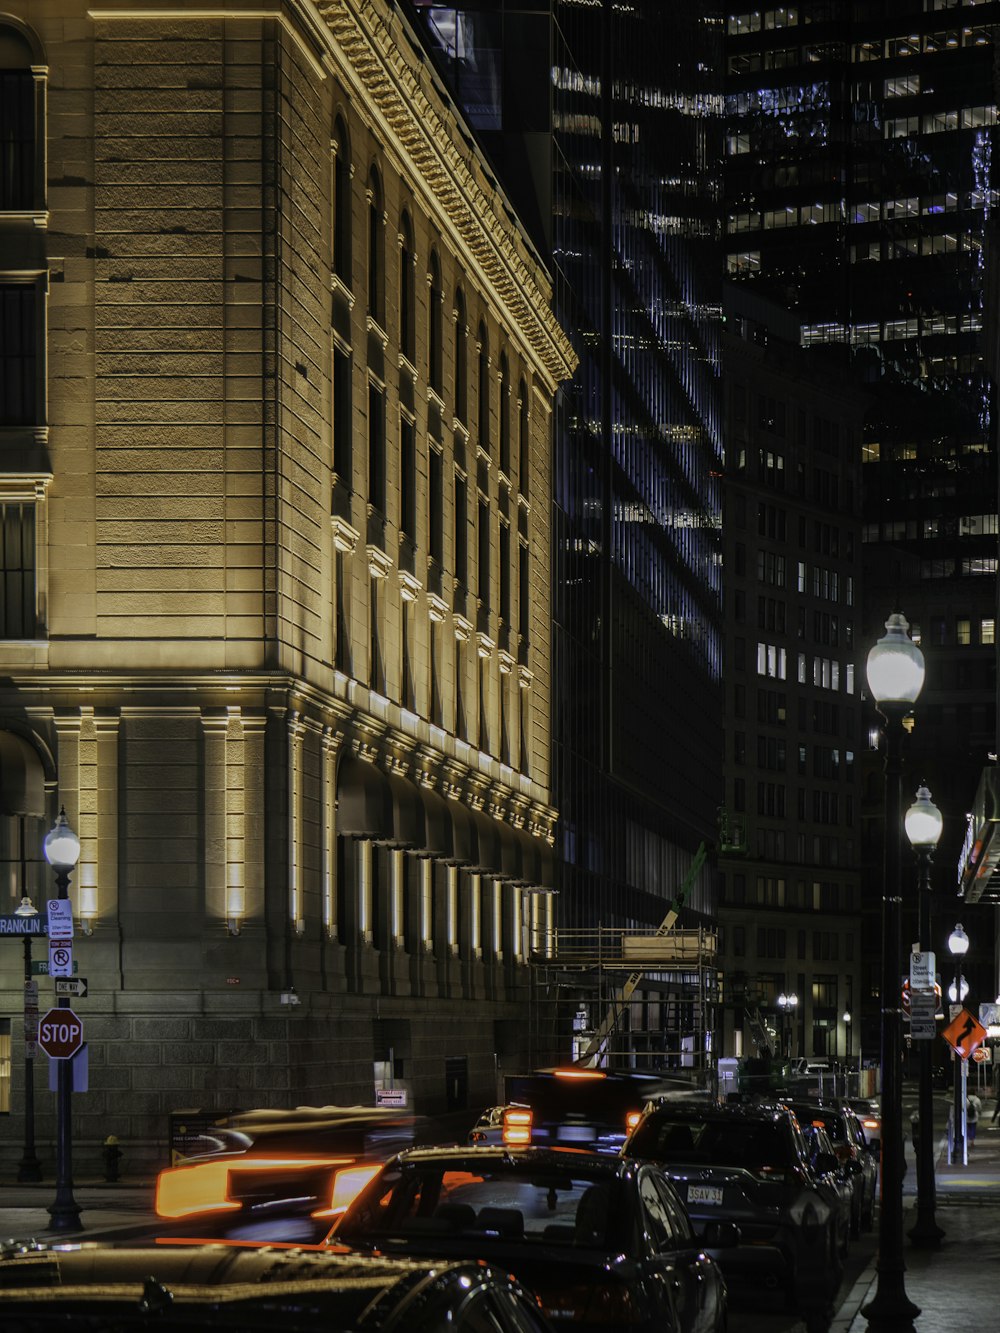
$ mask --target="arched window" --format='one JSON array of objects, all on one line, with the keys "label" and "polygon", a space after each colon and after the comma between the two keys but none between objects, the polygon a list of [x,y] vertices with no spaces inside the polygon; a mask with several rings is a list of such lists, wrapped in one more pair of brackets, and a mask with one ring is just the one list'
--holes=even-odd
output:
[{"label": "arched window", "polygon": [[530,457],[530,445],[528,395],[526,381],[521,377],[518,389],[519,404],[518,415],[518,451],[519,455],[518,472],[518,484],[520,492],[526,499],[529,495]]},{"label": "arched window", "polygon": [[442,392],[442,311],[444,296],[442,285],[440,261],[436,252],[432,250],[430,260],[430,274],[428,320],[428,376],[430,387],[439,394]]},{"label": "arched window", "polygon": [[500,356],[500,369],[499,436],[499,469],[509,477],[511,468],[510,429],[510,385],[508,360],[505,351]]},{"label": "arched window", "polygon": [[400,230],[399,327],[400,352],[412,363],[415,356],[414,348],[415,336],[414,311],[415,305],[414,255],[413,231],[408,213],[404,210],[401,217]]},{"label": "arched window", "polygon": [[489,354],[488,339],[485,323],[480,321],[477,335],[478,351],[478,446],[488,454],[490,447],[490,405],[489,382]]},{"label": "arched window", "polygon": [[350,157],[346,123],[339,115],[334,124],[333,213],[333,266],[335,274],[350,288],[351,282],[351,226],[352,206]]},{"label": "arched window", "polygon": [[463,290],[459,287],[456,291],[455,310],[455,415],[464,425],[467,421],[468,375],[468,338],[466,305]]},{"label": "arched window", "polygon": [[3,24],[0,28],[0,211],[32,211],[43,206],[39,127],[37,123],[36,82],[32,67],[44,64],[40,53],[34,50],[28,36],[11,25]]},{"label": "arched window", "polygon": [[384,321],[384,245],[383,200],[381,182],[377,169],[373,166],[369,175],[368,188],[368,314],[381,326]]}]

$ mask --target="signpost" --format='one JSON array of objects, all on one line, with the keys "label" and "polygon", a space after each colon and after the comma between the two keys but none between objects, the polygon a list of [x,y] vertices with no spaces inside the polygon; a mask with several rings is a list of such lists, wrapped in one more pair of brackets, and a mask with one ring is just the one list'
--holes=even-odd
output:
[{"label": "signpost", "polygon": [[72,1059],[83,1043],[83,1028],[81,1019],[70,1009],[61,1007],[49,1009],[39,1022],[38,1035],[38,1043],[43,1052],[52,1059],[65,1060]]}]

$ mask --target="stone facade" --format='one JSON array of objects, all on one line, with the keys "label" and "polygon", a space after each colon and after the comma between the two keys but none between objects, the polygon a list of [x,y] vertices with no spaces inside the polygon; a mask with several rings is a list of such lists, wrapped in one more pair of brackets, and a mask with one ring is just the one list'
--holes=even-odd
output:
[{"label": "stone facade", "polygon": [[[74,950],[90,992],[79,1004],[89,1048],[89,1091],[74,1098],[76,1134],[84,1149],[114,1132],[134,1161],[163,1155],[171,1109],[367,1102],[390,1069],[425,1112],[491,1100],[499,1065],[528,1062],[526,955],[551,925],[553,810],[549,784],[549,492],[551,400],[576,358],[550,312],[550,280],[404,22],[384,0],[286,1],[267,19],[253,6],[193,10],[14,1],[0,25],[0,63],[32,83],[34,175],[0,207],[0,292],[22,315],[17,373],[32,400],[19,414],[0,406],[0,500],[21,609],[0,624],[0,728],[27,743],[31,773],[0,769],[8,913],[26,891],[40,904],[56,890],[37,850],[60,805],[82,840],[70,893],[83,928]],[[21,1097],[20,955],[0,958],[14,1056],[7,1156],[18,1147]],[[52,1131],[49,1098],[38,1096],[40,1145]]]}]

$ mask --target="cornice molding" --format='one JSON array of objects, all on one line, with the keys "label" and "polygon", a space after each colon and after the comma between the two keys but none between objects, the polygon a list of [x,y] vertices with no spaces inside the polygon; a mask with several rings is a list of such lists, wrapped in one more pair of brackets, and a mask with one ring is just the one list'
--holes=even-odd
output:
[{"label": "cornice molding", "polygon": [[428,62],[421,61],[408,40],[399,42],[395,30],[405,22],[381,0],[328,0],[317,7],[347,65],[343,73],[385,128],[387,139],[403,156],[416,181],[422,179],[487,291],[504,306],[510,322],[521,331],[553,388],[573,374],[578,360],[569,339],[551,312],[549,280],[540,261],[533,264],[515,244],[507,211],[513,212],[497,185],[487,189],[488,169],[483,165],[480,180],[467,159],[475,159],[475,149],[464,149],[458,139],[463,127],[457,117],[450,126],[445,113],[447,105],[433,84]]}]

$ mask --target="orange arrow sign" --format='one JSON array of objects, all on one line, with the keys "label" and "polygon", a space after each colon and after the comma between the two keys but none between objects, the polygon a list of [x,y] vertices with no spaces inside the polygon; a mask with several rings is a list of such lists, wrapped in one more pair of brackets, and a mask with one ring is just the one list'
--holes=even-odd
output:
[{"label": "orange arrow sign", "polygon": [[967,1059],[987,1037],[987,1031],[972,1014],[963,1008],[941,1034],[944,1039],[959,1057]]}]

